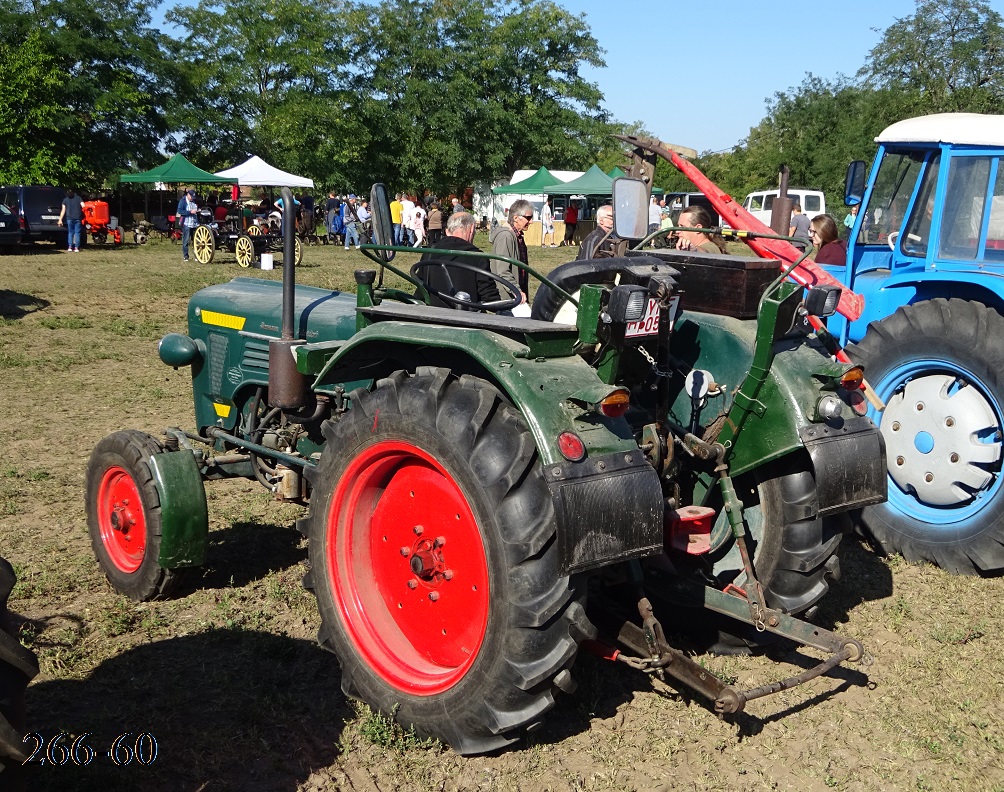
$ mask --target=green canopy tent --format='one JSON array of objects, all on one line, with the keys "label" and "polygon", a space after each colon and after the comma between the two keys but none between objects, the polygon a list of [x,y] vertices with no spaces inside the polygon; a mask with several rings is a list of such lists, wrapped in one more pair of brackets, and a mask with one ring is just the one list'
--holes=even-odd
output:
[{"label": "green canopy tent", "polygon": [[627,176],[626,172],[622,170],[619,166],[615,166],[607,174],[611,179],[626,178]]},{"label": "green canopy tent", "polygon": [[175,183],[234,183],[233,178],[221,177],[197,167],[193,164],[182,154],[176,154],[163,164],[145,172],[134,174],[122,174],[119,181],[129,183],[147,183],[152,182]]},{"label": "green canopy tent", "polygon": [[[150,170],[134,174],[124,174],[119,177],[119,181],[125,183],[153,183],[176,184],[183,183],[187,184],[200,183],[234,183],[234,179],[217,176],[194,165],[183,154],[176,154],[164,163]],[[161,201],[161,211],[163,214],[163,195]]]},{"label": "green canopy tent", "polygon": [[542,166],[531,176],[516,183],[492,188],[492,192],[497,195],[510,194],[538,195],[551,192],[551,187],[564,184],[549,172],[547,168]]},{"label": "green canopy tent", "polygon": [[611,195],[613,179],[601,170],[595,163],[584,173],[579,177],[568,182],[556,184],[547,190],[548,194],[555,195]]}]

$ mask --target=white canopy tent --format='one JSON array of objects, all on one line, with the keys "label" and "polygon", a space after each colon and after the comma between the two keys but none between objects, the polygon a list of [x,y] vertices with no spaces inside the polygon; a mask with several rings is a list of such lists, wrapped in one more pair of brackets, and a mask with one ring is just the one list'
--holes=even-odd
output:
[{"label": "white canopy tent", "polygon": [[295,175],[276,168],[257,156],[254,156],[242,164],[216,173],[215,175],[232,179],[243,186],[255,186],[300,187],[313,188],[314,184],[312,179]]}]

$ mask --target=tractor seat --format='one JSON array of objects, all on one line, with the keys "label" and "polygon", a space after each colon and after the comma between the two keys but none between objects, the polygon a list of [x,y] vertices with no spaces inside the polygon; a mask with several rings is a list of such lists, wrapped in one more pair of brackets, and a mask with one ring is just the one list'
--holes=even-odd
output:
[{"label": "tractor seat", "polygon": [[577,328],[573,325],[557,324],[553,322],[444,308],[419,304],[408,304],[386,301],[377,306],[357,307],[358,311],[372,321],[402,321],[489,330],[522,343],[527,343],[526,337],[530,335],[538,337],[544,336],[556,339],[562,337],[572,340],[577,339]]}]

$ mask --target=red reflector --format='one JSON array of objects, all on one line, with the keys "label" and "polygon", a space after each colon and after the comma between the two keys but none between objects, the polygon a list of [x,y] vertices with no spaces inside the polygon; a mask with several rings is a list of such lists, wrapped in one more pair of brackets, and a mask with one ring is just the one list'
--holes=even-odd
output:
[{"label": "red reflector", "polygon": [[598,411],[603,415],[607,417],[619,417],[625,414],[630,405],[630,395],[628,391],[623,389],[618,389],[599,402],[598,407]]},{"label": "red reflector", "polygon": [[558,437],[558,443],[559,449],[563,456],[570,461],[575,462],[581,461],[586,456],[586,449],[581,439],[573,432],[567,431],[561,433]]}]

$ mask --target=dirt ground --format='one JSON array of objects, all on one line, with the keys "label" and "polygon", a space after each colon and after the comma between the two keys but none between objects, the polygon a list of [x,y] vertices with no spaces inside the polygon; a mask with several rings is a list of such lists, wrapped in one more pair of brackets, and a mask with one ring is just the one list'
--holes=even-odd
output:
[{"label": "dirt ground", "polygon": [[[172,600],[138,605],[112,592],[93,560],[83,506],[84,473],[89,453],[101,436],[126,427],[158,434],[167,425],[193,426],[189,372],[169,369],[157,360],[156,341],[167,332],[185,330],[186,299],[201,286],[243,274],[226,254],[209,266],[182,263],[178,245],[153,241],[142,248],[89,249],[75,256],[43,246],[0,257],[0,388],[7,410],[0,441],[8,449],[0,468],[0,553],[13,562],[20,577],[10,607],[27,619],[21,636],[40,656],[42,672],[27,691],[30,727],[45,745],[61,731],[84,738],[100,754],[88,766],[43,764],[32,768],[31,790],[590,790],[1004,790],[1004,655],[1000,648],[1004,579],[953,578],[936,569],[878,557],[854,540],[845,544],[842,581],[821,608],[820,622],[865,643],[871,664],[843,669],[795,690],[754,702],[740,718],[721,721],[703,702],[643,674],[584,655],[576,664],[578,691],[564,699],[529,741],[497,755],[467,759],[403,732],[340,693],[338,662],[314,643],[319,622],[313,597],[300,586],[308,550],[293,524],[300,510],[276,503],[258,483],[234,481],[208,485],[212,540],[206,567],[192,573]],[[299,280],[328,288],[352,288],[351,270],[365,263],[359,252],[313,246],[298,271]],[[769,657],[701,657],[701,663],[743,686],[758,685],[793,673]],[[141,748],[141,758],[117,767],[104,753],[117,744]],[[562,260],[562,250],[531,251],[532,263],[546,269]],[[813,662],[809,652],[779,658],[803,667]]]}]

